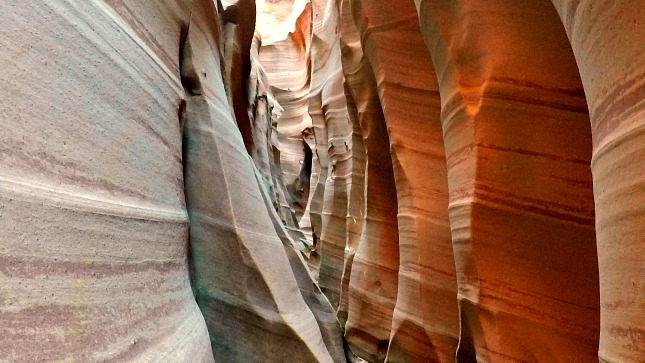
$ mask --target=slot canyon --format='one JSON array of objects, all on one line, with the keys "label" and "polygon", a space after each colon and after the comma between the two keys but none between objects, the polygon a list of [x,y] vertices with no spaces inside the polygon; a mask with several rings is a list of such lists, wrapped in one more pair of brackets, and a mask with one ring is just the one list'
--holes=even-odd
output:
[{"label": "slot canyon", "polygon": [[0,362],[80,362],[471,363],[645,363],[645,0],[20,0],[0,3]]}]

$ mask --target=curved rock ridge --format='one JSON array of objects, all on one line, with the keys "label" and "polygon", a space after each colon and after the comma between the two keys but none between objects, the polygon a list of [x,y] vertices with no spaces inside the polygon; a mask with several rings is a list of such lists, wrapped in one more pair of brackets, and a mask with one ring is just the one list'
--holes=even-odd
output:
[{"label": "curved rock ridge", "polygon": [[[398,220],[398,235],[393,238],[394,245],[383,254],[390,256],[390,261],[374,254],[370,263],[380,265],[380,276],[386,276],[388,271],[398,272],[398,277],[376,279],[377,291],[386,291],[380,285],[387,282],[395,293],[390,295],[391,305],[386,314],[381,313],[378,320],[370,316],[364,317],[369,309],[362,308],[363,301],[349,297],[348,341],[354,350],[371,361],[383,360],[387,354],[387,361],[453,361],[459,334],[457,311],[454,262],[448,224],[446,170],[436,82],[429,55],[423,53],[424,45],[416,22],[404,22],[417,17],[413,2],[390,10],[387,3],[343,1],[341,12],[346,20],[342,23],[345,69],[350,85],[350,98],[364,109],[371,108],[375,116],[369,115],[371,126],[366,130],[367,138],[368,221],[365,235],[369,235],[370,196],[383,196],[383,191],[371,189],[371,179],[384,173],[372,165],[382,159],[387,160],[394,180],[390,180],[388,189],[394,194],[389,206],[398,205],[398,214],[391,212],[389,220]],[[375,325],[388,328],[380,332],[364,322],[362,329],[357,329],[351,325],[357,319],[380,321]],[[358,247],[364,249],[371,244],[382,244],[379,234],[375,241],[364,239]],[[382,337],[369,344],[362,336],[370,336],[373,331]],[[355,273],[362,270],[359,256],[351,271],[352,280]],[[390,141],[382,146],[368,140],[373,136]],[[420,148],[415,140],[421,135],[429,142]],[[365,85],[372,83],[371,96],[365,92]],[[384,136],[375,136],[379,128],[388,133]],[[429,171],[430,178],[415,170]],[[397,24],[396,32],[387,24]],[[353,290],[352,282],[359,283],[350,280],[349,292]],[[419,103],[410,103],[414,99],[419,99]]]},{"label": "curved rock ridge", "polygon": [[[211,0],[199,0],[195,2],[184,47],[181,74],[189,95],[184,120],[184,168],[186,201],[190,222],[190,241],[194,273],[193,280],[196,297],[209,329],[213,354],[218,361],[239,362],[290,361],[296,357],[305,361],[328,362],[345,362],[340,329],[331,306],[318,289],[308,272],[305,263],[275,210],[275,201],[269,193],[265,180],[245,147],[240,120],[236,116],[230,102],[233,97],[226,93],[223,79],[236,79],[233,69],[222,62],[219,45],[221,38],[218,14]],[[266,90],[250,81],[264,78],[260,72],[249,78],[249,91],[260,91],[269,100]],[[243,33],[250,30],[237,23],[238,39],[251,39]],[[241,53],[257,54],[248,42]],[[262,139],[263,133],[248,138],[259,140],[258,146],[270,141]],[[227,17],[226,8],[222,18],[234,23],[236,19]],[[267,159],[256,155],[257,164]],[[220,74],[220,69],[231,70],[229,74]]]},{"label": "curved rock ridge", "polygon": [[645,166],[642,162],[645,151],[642,131],[645,126],[645,47],[642,40],[645,36],[645,8],[641,2],[634,0],[618,2],[553,0],[568,35],[578,66],[588,105],[593,143],[592,169],[596,212],[596,228],[600,285],[600,336],[599,357],[601,362],[636,362],[645,360],[645,240],[645,224],[642,199],[645,195]]},{"label": "curved rock ridge", "polygon": [[[344,93],[344,78],[342,70],[338,23],[338,10],[334,2],[326,0],[313,0],[312,8],[311,77],[309,99],[309,113],[312,118],[313,134],[316,141],[316,147],[314,151],[317,155],[327,154],[327,165],[320,164],[320,170],[327,169],[326,179],[318,178],[319,182],[324,182],[324,196],[322,200],[320,239],[317,251],[320,255],[319,285],[336,309],[339,305],[346,241],[349,180],[351,176],[352,126],[348,116],[346,100]],[[319,164],[325,160],[316,158]]]},{"label": "curved rock ridge", "polygon": [[191,292],[187,261],[188,222],[183,190],[181,134],[177,114],[184,95],[179,72],[179,41],[190,20],[191,2],[182,0],[138,1],[53,0],[44,1],[0,2],[1,81],[0,172],[0,360],[14,362],[76,361],[140,361],[213,362],[206,325]]},{"label": "curved rock ridge", "polygon": [[551,3],[543,0],[521,5],[512,1],[468,1],[462,3],[440,2],[420,2],[420,14],[439,79],[450,189],[450,215],[459,289],[461,328],[459,357],[476,356],[479,361],[496,361],[511,358],[521,361],[595,361],[598,341],[598,278],[594,223],[594,209],[590,168],[591,135],[583,91],[573,54],[562,25]]},{"label": "curved rock ridge", "polygon": [[[615,245],[620,235],[640,236],[628,216],[637,209],[626,200],[619,206],[607,198],[636,195],[642,175],[628,156],[618,164],[633,178],[625,184],[607,181],[619,174],[602,159],[604,155],[638,155],[637,147],[627,148],[637,135],[641,87],[637,79],[642,72],[643,48],[635,46],[644,14],[630,1],[608,7],[609,1],[594,7],[591,2],[542,1],[526,3],[474,1],[416,1],[400,2],[395,8],[385,1],[339,1],[342,62],[347,83],[345,90],[349,114],[359,147],[353,150],[347,215],[345,255],[339,310],[350,348],[359,356],[370,361],[453,361],[523,361],[597,361],[639,361],[643,359],[642,314],[642,240],[627,239],[627,245]],[[395,221],[399,234],[383,232],[370,241],[374,225],[369,214],[396,203],[399,215],[379,220]],[[617,68],[611,66],[606,52],[591,51],[592,47],[626,53],[637,61]],[[384,271],[398,270],[398,279],[384,278]],[[390,159],[391,166],[377,170],[374,164]],[[616,44],[606,43],[604,33],[615,34]],[[592,21],[605,10],[610,15],[602,22]],[[356,220],[354,212],[365,212],[368,218]],[[395,182],[387,182],[387,173],[392,173]],[[617,102],[627,107],[619,113]],[[621,294],[619,286],[631,292]],[[606,211],[597,211],[603,202]]]},{"label": "curved rock ridge", "polygon": [[399,362],[415,361],[424,362],[432,361],[453,362],[459,335],[459,322],[456,298],[455,269],[448,215],[448,190],[443,138],[440,117],[440,102],[437,82],[430,56],[426,51],[416,18],[417,13],[413,2],[403,2],[394,7],[385,1],[370,1],[355,5],[353,15],[358,25],[365,54],[375,74],[379,97],[389,137],[389,147],[394,176],[398,206],[398,242],[399,262],[398,288],[386,361]]},{"label": "curved rock ridge", "polygon": [[[359,216],[362,229],[361,234],[348,244],[345,275],[344,280],[348,282],[348,287],[342,290],[347,293],[347,305],[341,313],[347,314],[345,329],[346,338],[352,351],[360,357],[369,361],[383,361],[387,352],[391,323],[397,292],[398,246],[396,199],[396,192],[387,131],[383,113],[378,96],[375,78],[369,63],[363,56],[361,48],[355,42],[359,35],[352,19],[348,18],[349,3],[343,3],[341,9],[342,29],[343,63],[347,81],[347,88],[358,112],[352,117],[360,126],[360,132],[363,138],[363,154],[354,154],[353,163],[363,161],[365,177],[362,194],[351,197],[358,199]],[[349,60],[345,57],[349,54],[353,54]]]}]

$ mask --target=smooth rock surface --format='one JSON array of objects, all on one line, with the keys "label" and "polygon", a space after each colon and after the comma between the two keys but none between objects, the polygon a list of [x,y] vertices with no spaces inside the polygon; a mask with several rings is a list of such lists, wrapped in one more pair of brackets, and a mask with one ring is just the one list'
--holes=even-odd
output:
[{"label": "smooth rock surface", "polygon": [[[210,333],[213,352],[217,360],[229,362],[281,362],[300,359],[304,361],[333,362],[317,321],[302,295],[292,267],[300,261],[289,261],[287,247],[276,230],[276,218],[271,218],[272,206],[269,198],[263,190],[259,175],[246,149],[230,108],[221,75],[217,13],[213,3],[208,0],[196,0],[184,48],[182,70],[183,83],[189,85],[184,128],[184,165],[186,200],[190,221],[190,239],[194,270],[194,286],[197,301],[205,318]],[[335,361],[343,361],[342,350],[332,349],[335,353]]]},{"label": "smooth rock surface", "polygon": [[15,362],[67,361],[213,362],[207,330],[191,291],[187,263],[188,222],[184,200],[181,137],[177,113],[184,95],[179,74],[179,48],[181,33],[188,26],[191,1],[120,1],[70,0],[36,1],[0,2],[0,79],[3,85],[0,91],[0,310],[0,360]]},{"label": "smooth rock surface", "polygon": [[590,169],[591,135],[584,96],[572,51],[556,12],[548,1],[536,1],[526,5],[511,1],[421,1],[419,5],[422,28],[436,69],[440,87],[450,200],[449,210],[459,289],[461,332],[458,359],[486,362],[506,361],[595,362],[598,339],[598,278],[594,226],[594,210]]},{"label": "smooth rock surface", "polygon": [[644,136],[645,120],[645,7],[641,1],[581,1],[553,0],[565,26],[579,69],[588,105],[593,139],[592,168],[596,209],[596,225],[600,286],[600,336],[599,357],[601,362],[645,362],[645,215],[642,201],[645,196],[645,165],[642,161],[645,156]]},{"label": "smooth rock surface", "polygon": [[640,363],[645,361],[644,225],[645,159],[645,7],[640,0],[453,0],[27,0],[0,3],[0,336],[0,361],[14,362],[492,362],[563,362]]}]

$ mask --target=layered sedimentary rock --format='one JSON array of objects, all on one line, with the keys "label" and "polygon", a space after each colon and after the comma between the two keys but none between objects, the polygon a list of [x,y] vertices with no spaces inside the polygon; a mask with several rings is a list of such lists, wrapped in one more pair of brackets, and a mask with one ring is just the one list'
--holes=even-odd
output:
[{"label": "layered sedimentary rock", "polygon": [[510,359],[522,361],[595,361],[598,333],[598,280],[590,167],[591,135],[584,97],[573,54],[555,9],[547,0],[521,4],[511,1],[422,2],[419,6],[422,26],[437,72],[440,88],[450,195],[449,209],[459,288],[461,334],[458,358],[491,361]]},{"label": "layered sedimentary rock", "polygon": [[563,22],[576,58],[589,109],[593,142],[592,168],[596,209],[596,225],[600,287],[600,336],[599,357],[601,362],[636,362],[645,360],[645,264],[643,260],[645,253],[645,215],[642,201],[645,196],[645,166],[642,161],[645,155],[643,144],[645,121],[645,8],[642,2],[635,0],[618,2],[585,0],[581,1],[553,0]]},{"label": "layered sedimentary rock", "polygon": [[[382,356],[387,352],[388,361],[453,361],[458,339],[459,329],[457,311],[455,274],[447,212],[447,184],[442,132],[439,116],[440,107],[436,80],[429,55],[424,48],[413,3],[400,4],[394,9],[384,2],[359,2],[345,1],[342,5],[343,16],[347,19],[342,28],[346,52],[346,73],[349,81],[355,80],[353,100],[361,107],[369,101],[365,94],[357,94],[369,82],[376,83],[379,98],[373,93],[371,102],[382,110],[383,116],[373,121],[387,127],[390,143],[374,147],[390,153],[382,156],[391,160],[397,198],[390,202],[391,206],[398,204],[398,260],[395,237],[394,248],[384,252],[395,260],[389,264],[398,267],[398,280],[389,278],[390,289],[398,287],[395,312],[378,325],[389,327],[390,334],[381,342]],[[370,194],[370,148],[368,145],[368,203],[379,194]],[[361,66],[373,68],[364,72],[362,79],[357,77]],[[372,356],[377,358],[379,346],[372,346]],[[362,55],[363,59],[353,69],[351,63]],[[350,323],[352,319],[352,300],[350,295]],[[360,316],[362,308],[353,313]],[[425,142],[419,143],[417,138],[422,138]],[[379,75],[375,80],[372,72]],[[348,336],[350,347],[353,340]],[[366,244],[375,243],[367,239]]]},{"label": "layered sedimentary rock", "polygon": [[457,311],[455,270],[448,216],[448,193],[442,129],[440,119],[440,102],[437,82],[429,54],[426,52],[417,21],[417,12],[412,2],[403,2],[392,8],[388,1],[370,1],[355,5],[353,15],[360,27],[362,45],[374,71],[389,138],[391,155],[397,195],[398,211],[399,273],[396,306],[393,317],[387,360],[393,362],[406,362],[453,361],[459,334],[459,320]]},{"label": "layered sedimentary rock", "polygon": [[[354,98],[354,91],[361,89],[362,75],[358,71],[366,69],[366,65],[362,61],[362,51],[358,37],[358,33],[352,17],[348,15],[348,2],[336,3],[339,11],[338,28],[342,35],[340,39],[342,68],[347,75],[345,79],[344,90],[348,115],[352,126],[351,140],[351,176],[349,180],[346,225],[346,232],[345,251],[341,281],[340,299],[338,309],[338,317],[342,325],[346,324],[349,308],[349,286],[354,258],[360,241],[365,223],[366,197],[366,155],[362,124],[366,124],[359,116],[359,106]],[[366,103],[360,103],[361,115]]]},{"label": "layered sedimentary rock", "polygon": [[[345,361],[342,341],[334,310],[312,280],[295,242],[282,226],[265,183],[248,153],[261,154],[256,144],[272,145],[270,137],[254,131],[271,129],[271,125],[252,125],[258,116],[268,115],[257,122],[273,122],[275,106],[267,93],[247,101],[242,96],[250,94],[243,79],[252,78],[248,60],[254,23],[231,12],[252,10],[253,2],[224,5],[221,22],[213,1],[59,1],[0,5],[3,30],[2,72],[2,128],[0,249],[2,261],[0,312],[0,359],[14,361],[213,361],[213,352],[218,361]],[[201,312],[191,291],[188,267],[188,214],[190,219],[194,288]],[[266,155],[253,159],[268,161]]]},{"label": "layered sedimentary rock", "polygon": [[246,147],[261,175],[261,182],[268,190],[271,203],[278,212],[280,219],[300,250],[307,251],[310,245],[298,227],[293,200],[285,184],[281,166],[277,129],[277,122],[283,110],[276,100],[270,88],[266,73],[260,62],[259,53],[261,38],[255,27],[256,4],[252,1],[231,1],[223,5],[220,16],[223,33],[224,80],[230,102],[233,108],[236,123],[242,135]]},{"label": "layered sedimentary rock", "polygon": [[0,113],[0,361],[339,362],[630,362],[645,362],[643,255],[643,125],[645,118],[645,9],[639,1],[539,0],[524,3],[510,0],[263,0],[86,0],[27,1],[0,5]]},{"label": "layered sedimentary rock", "polygon": [[311,6],[308,1],[281,0],[259,5],[257,27],[261,42],[259,53],[260,60],[266,72],[273,94],[283,110],[277,126],[278,147],[280,154],[280,163],[285,184],[293,201],[293,205],[283,207],[295,210],[298,219],[302,219],[309,195],[309,175],[302,172],[307,164],[306,159],[308,146],[302,132],[311,127],[311,118],[308,113],[309,80],[310,76],[309,66],[310,62],[309,54],[311,21]]},{"label": "layered sedimentary rock", "polygon": [[[386,354],[390,333],[391,321],[397,294],[398,248],[396,193],[386,130],[382,113],[378,101],[375,84],[370,85],[363,82],[364,92],[361,96],[365,115],[362,126],[363,135],[367,135],[365,140],[366,158],[366,194],[365,217],[363,230],[354,253],[348,289],[348,314],[346,326],[346,337],[354,352],[360,356],[371,361],[382,361]],[[366,70],[366,81],[373,77],[370,70]]]},{"label": "layered sedimentary rock", "polygon": [[179,73],[179,38],[188,24],[191,5],[189,1],[58,1],[1,2],[0,7],[1,114],[0,131],[0,340],[0,360],[19,362],[54,361],[213,361],[204,320],[192,296],[188,275],[186,249],[188,226],[183,190],[181,139],[177,113],[183,96]]},{"label": "layered sedimentary rock", "polygon": [[348,246],[347,264],[352,263],[345,271],[346,279],[349,283],[347,290],[347,307],[346,338],[353,352],[362,358],[371,361],[383,361],[386,355],[391,329],[391,322],[397,295],[398,249],[397,214],[396,190],[385,120],[379,99],[374,74],[369,62],[364,56],[358,38],[358,30],[349,12],[351,3],[343,3],[341,8],[343,39],[343,55],[346,59],[343,64],[351,99],[355,102],[358,113],[354,116],[359,122],[364,143],[364,153],[352,161],[357,162],[364,158],[366,162],[365,169],[364,206],[358,206],[365,211],[363,226],[360,236]]},{"label": "layered sedimentary rock", "polygon": [[[320,165],[320,169],[327,169],[322,202],[320,239],[317,250],[321,257],[319,275],[319,283],[322,290],[328,297],[335,308],[339,305],[345,251],[349,180],[351,176],[352,126],[348,116],[344,90],[338,27],[338,10],[334,1],[322,0],[313,0],[312,8],[311,75],[309,97],[309,113],[312,118],[313,133],[316,141],[315,154],[327,154],[327,165]],[[322,164],[324,159],[314,159]]]},{"label": "layered sedimentary rock", "polygon": [[248,153],[229,104],[220,72],[219,31],[217,13],[210,0],[197,0],[195,5],[184,47],[181,74],[189,95],[184,118],[184,167],[186,200],[190,221],[190,242],[194,268],[194,286],[196,297],[209,329],[213,351],[217,360],[237,362],[288,361],[295,359],[324,362],[345,361],[340,332],[331,307],[308,275],[304,262],[278,217],[261,177]]},{"label": "layered sedimentary rock", "polygon": [[[591,135],[582,86],[573,53],[557,14],[549,2],[538,2],[530,6],[486,1],[440,2],[417,2],[422,30],[438,74],[443,133],[448,163],[452,239],[458,276],[461,319],[459,360],[497,361],[511,358],[522,361],[594,361],[598,342],[598,276],[594,226],[594,210],[590,171]],[[352,12],[362,36],[360,42],[376,71],[380,98],[388,122],[388,110],[396,107],[395,97],[387,98],[388,90],[405,83],[405,76],[397,73],[389,85],[387,67],[394,70],[419,54],[405,56],[405,45],[389,56],[382,50],[411,41],[411,36],[395,38],[405,32],[403,5],[395,11],[373,1],[351,6],[342,1],[341,7]],[[643,339],[638,322],[643,310],[636,307],[642,301],[639,274],[641,241],[624,248],[607,248],[607,256],[621,256],[626,263],[620,266],[633,290],[633,303],[621,303],[621,297],[612,294],[620,284],[605,282],[608,289],[605,311],[607,344],[613,352],[599,355],[609,362],[619,357],[640,360]],[[605,88],[619,87],[644,67],[638,62],[615,72]],[[577,5],[561,8],[571,39],[575,41],[574,25],[579,17],[570,12],[579,11],[593,19],[593,11]],[[633,81],[624,93],[633,95],[628,102],[626,120],[638,119],[640,83]],[[345,70],[349,83],[356,73],[357,51],[347,52]],[[611,9],[618,14],[632,10],[632,24],[637,24],[643,16],[628,3]],[[387,125],[396,169],[398,159],[395,123]],[[399,253],[405,262],[403,227],[407,215],[399,214]],[[414,187],[410,197],[402,194],[399,181],[410,175],[397,179],[399,209],[406,208],[406,197],[415,199]],[[405,305],[405,274],[400,272],[398,305]],[[388,360],[398,360],[396,335],[393,331]],[[624,50],[638,60],[643,53],[638,47]],[[615,261],[608,266],[608,279],[617,278]],[[634,32],[620,33],[626,49]],[[379,48],[379,36],[391,39],[384,48]],[[627,312],[631,322],[621,319],[616,311]],[[441,217],[441,207],[428,214],[435,218]],[[607,192],[596,185],[596,198]],[[343,30],[348,35],[353,31],[344,25]],[[598,243],[598,253],[602,256],[602,242]],[[390,113],[401,118],[402,110]],[[601,25],[596,32],[609,31]],[[353,46],[359,41],[352,33]],[[600,76],[589,70],[590,78]]]}]

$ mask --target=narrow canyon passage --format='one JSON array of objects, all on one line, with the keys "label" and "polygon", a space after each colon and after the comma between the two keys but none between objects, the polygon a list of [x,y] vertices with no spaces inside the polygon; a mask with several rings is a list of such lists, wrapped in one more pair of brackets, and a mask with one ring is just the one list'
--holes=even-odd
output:
[{"label": "narrow canyon passage", "polygon": [[640,0],[244,0],[26,0],[0,3],[0,317],[0,362],[224,362],[447,363],[558,362],[645,363],[645,7]]}]

